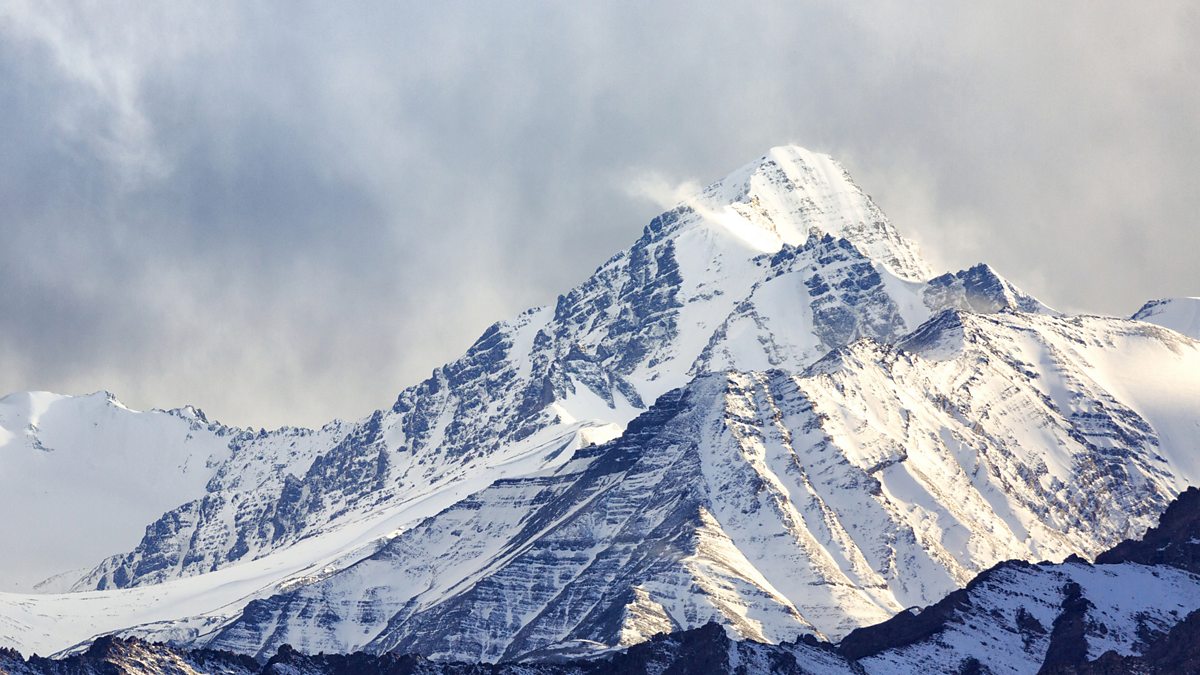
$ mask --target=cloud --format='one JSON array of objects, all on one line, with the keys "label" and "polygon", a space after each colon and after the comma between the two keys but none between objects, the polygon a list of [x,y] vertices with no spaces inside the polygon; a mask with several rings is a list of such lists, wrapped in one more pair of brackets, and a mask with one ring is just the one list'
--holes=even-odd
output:
[{"label": "cloud", "polygon": [[659,210],[666,211],[682,203],[690,201],[700,193],[704,186],[695,180],[685,180],[681,182],[674,182],[667,177],[652,170],[643,170],[632,174],[624,184],[627,194],[647,201]]},{"label": "cloud", "polygon": [[949,268],[984,260],[1058,308],[1127,314],[1148,297],[1198,293],[1200,126],[1199,13],[1189,2],[1156,2],[1154,10],[1118,3],[757,3],[553,4],[441,3],[417,7],[383,3],[345,7],[303,3],[207,3],[202,6],[14,2],[0,10],[0,376],[0,390],[112,391],[139,408],[196,403],[220,419],[245,424],[319,423],[365,414],[461,351],[491,322],[552,299],[639,235],[644,224],[685,187],[718,178],[774,145],[792,141],[835,155],[936,264]]}]

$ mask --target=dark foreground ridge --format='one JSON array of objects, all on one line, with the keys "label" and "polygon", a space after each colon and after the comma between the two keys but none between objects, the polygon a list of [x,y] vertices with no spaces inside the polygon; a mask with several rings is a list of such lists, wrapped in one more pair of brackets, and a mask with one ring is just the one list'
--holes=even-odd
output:
[{"label": "dark foreground ridge", "polygon": [[[663,635],[602,659],[545,663],[473,664],[430,660],[418,655],[383,654],[305,655],[285,645],[263,665],[246,656],[223,651],[179,649],[134,638],[102,637],[85,653],[61,659],[31,658],[27,661],[12,650],[0,649],[0,672],[7,675],[42,674],[65,675],[179,673],[208,673],[224,675],[595,675],[657,673],[670,674],[703,673],[752,673],[767,672],[791,675],[814,672],[800,663],[788,645],[778,646],[731,640],[720,625],[712,623],[696,629]],[[839,666],[842,660],[829,646],[817,647]]]},{"label": "dark foreground ridge", "polygon": [[[434,661],[415,654],[303,654],[284,644],[265,664],[245,655],[216,650],[186,649],[130,638],[108,636],[97,639],[86,652],[61,659],[22,656],[11,649],[0,648],[0,675],[180,674],[247,675],[513,675],[758,674],[796,675],[804,673],[990,673],[987,642],[1017,637],[1025,652],[1000,653],[1005,670],[1053,675],[1200,673],[1200,607],[1181,615],[1176,609],[1153,616],[1143,610],[1128,612],[1137,628],[1129,632],[1110,608],[1108,614],[1096,610],[1101,596],[1088,597],[1086,586],[1072,580],[1103,572],[1121,583],[1133,580],[1152,585],[1165,578],[1200,596],[1200,489],[1190,488],[1173,501],[1158,523],[1139,540],[1127,540],[1097,557],[1095,566],[1075,557],[1059,564],[1006,561],[980,574],[966,586],[926,609],[906,611],[881,624],[855,630],[836,646],[807,636],[797,642],[774,645],[732,640],[717,623],[666,635],[602,657],[538,663],[469,663]],[[1044,621],[1047,599],[1033,596],[1024,585],[1031,580],[1049,580],[1054,593],[1052,621]],[[1015,600],[1008,615],[987,604],[998,596]],[[991,631],[974,643],[961,637],[982,626]],[[1164,589],[1149,587],[1134,592],[1152,597]],[[1115,645],[1094,658],[1096,645]]]}]

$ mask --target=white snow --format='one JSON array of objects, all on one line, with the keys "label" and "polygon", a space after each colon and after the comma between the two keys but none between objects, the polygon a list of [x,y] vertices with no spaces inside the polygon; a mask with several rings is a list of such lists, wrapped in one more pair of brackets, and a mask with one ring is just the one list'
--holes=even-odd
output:
[{"label": "white snow", "polygon": [[0,399],[0,514],[0,542],[0,590],[31,590],[41,580],[92,564],[106,556],[130,548],[138,542],[146,525],[183,500],[200,496],[219,463],[228,458],[227,440],[180,417],[159,411],[143,412],[131,411],[105,392],[75,397],[40,392],[15,393]]},{"label": "white snow", "polygon": [[1157,300],[1146,303],[1139,311],[1132,316],[1133,319],[1153,323],[1176,331],[1194,339],[1200,340],[1200,297],[1182,297]]},{"label": "white snow", "polygon": [[[187,630],[206,632],[238,614],[248,601],[327,576],[374,552],[382,539],[393,537],[417,522],[444,509],[499,478],[514,475],[526,475],[546,467],[546,450],[571,440],[582,427],[571,427],[565,438],[539,434],[498,460],[488,471],[480,471],[443,485],[429,486],[420,496],[379,510],[261,558],[229,566],[210,573],[134,588],[54,594],[0,593],[0,643],[25,653],[53,654],[96,636],[131,627],[148,626],[141,632],[171,638],[188,637]],[[570,458],[570,451],[554,457],[558,463]],[[175,625],[153,626],[168,621]]]}]

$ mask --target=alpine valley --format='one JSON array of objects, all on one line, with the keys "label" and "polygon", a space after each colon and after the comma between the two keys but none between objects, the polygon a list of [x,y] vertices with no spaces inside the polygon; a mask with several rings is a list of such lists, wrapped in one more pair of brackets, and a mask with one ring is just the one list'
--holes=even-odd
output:
[{"label": "alpine valley", "polygon": [[[76,397],[29,391],[0,399],[0,558],[0,672],[446,673],[769,672],[1185,672],[1199,667],[1200,545],[1200,474],[1200,298],[1153,300],[1130,319],[1057,313],[983,264],[937,275],[838,163],[826,155],[780,146],[651,221],[639,239],[553,303],[491,326],[463,355],[361,420],[271,431],[230,428],[191,407],[137,413],[106,392]],[[23,659],[18,653],[55,654],[65,660]]]}]

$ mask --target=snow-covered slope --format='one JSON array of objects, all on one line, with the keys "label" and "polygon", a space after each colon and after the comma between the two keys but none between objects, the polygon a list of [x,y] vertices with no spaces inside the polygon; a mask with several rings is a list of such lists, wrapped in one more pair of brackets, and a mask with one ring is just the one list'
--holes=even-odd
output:
[{"label": "snow-covered slope", "polygon": [[[130,547],[163,528],[160,517],[186,500],[209,509],[215,492],[241,506],[294,481],[320,454],[343,439],[350,425],[336,420],[317,430],[287,427],[272,431],[231,428],[207,419],[203,412],[190,406],[169,410],[135,411],[126,407],[108,391],[84,396],[65,396],[43,392],[21,392],[0,399],[0,508],[13,516],[0,519],[0,537],[23,545],[0,549],[0,571],[6,590],[51,592],[52,585],[37,583],[53,576],[54,583],[67,588],[103,558]],[[185,553],[198,539],[176,543]],[[159,572],[167,579],[175,571],[167,566]],[[177,527],[185,514],[173,510]]]},{"label": "snow-covered slope", "polygon": [[181,501],[200,496],[221,463],[230,458],[229,435],[237,432],[206,421],[202,414],[190,409],[141,413],[128,409],[107,391],[79,397],[60,396],[44,392],[15,393],[0,399],[0,514],[0,587],[0,591],[34,590],[34,584],[65,573],[67,586],[99,559],[136,544],[146,524]]},{"label": "snow-covered slope", "polygon": [[[951,310],[937,316],[893,348],[868,338],[832,353],[800,376],[780,371],[705,375],[666,396],[610,444],[586,449],[557,470],[497,483],[401,535],[369,559],[308,586],[250,605],[239,621],[201,644],[266,655],[285,642],[306,651],[410,651],[442,658],[495,661],[609,649],[648,639],[653,633],[719,622],[745,638],[776,643],[809,632],[837,639],[856,627],[881,621],[904,607],[931,603],[1002,559],[1062,559],[1075,552],[1092,555],[1151,524],[1176,492],[1200,476],[1194,449],[1200,445],[1200,344],[1163,329],[1118,319],[1057,317],[1023,313],[980,315]],[[1147,376],[1145,370],[1176,372],[1175,379]]]},{"label": "snow-covered slope", "polygon": [[1130,318],[1136,320],[1150,322],[1176,331],[1200,341],[1200,297],[1187,297],[1153,300],[1148,302]]}]

